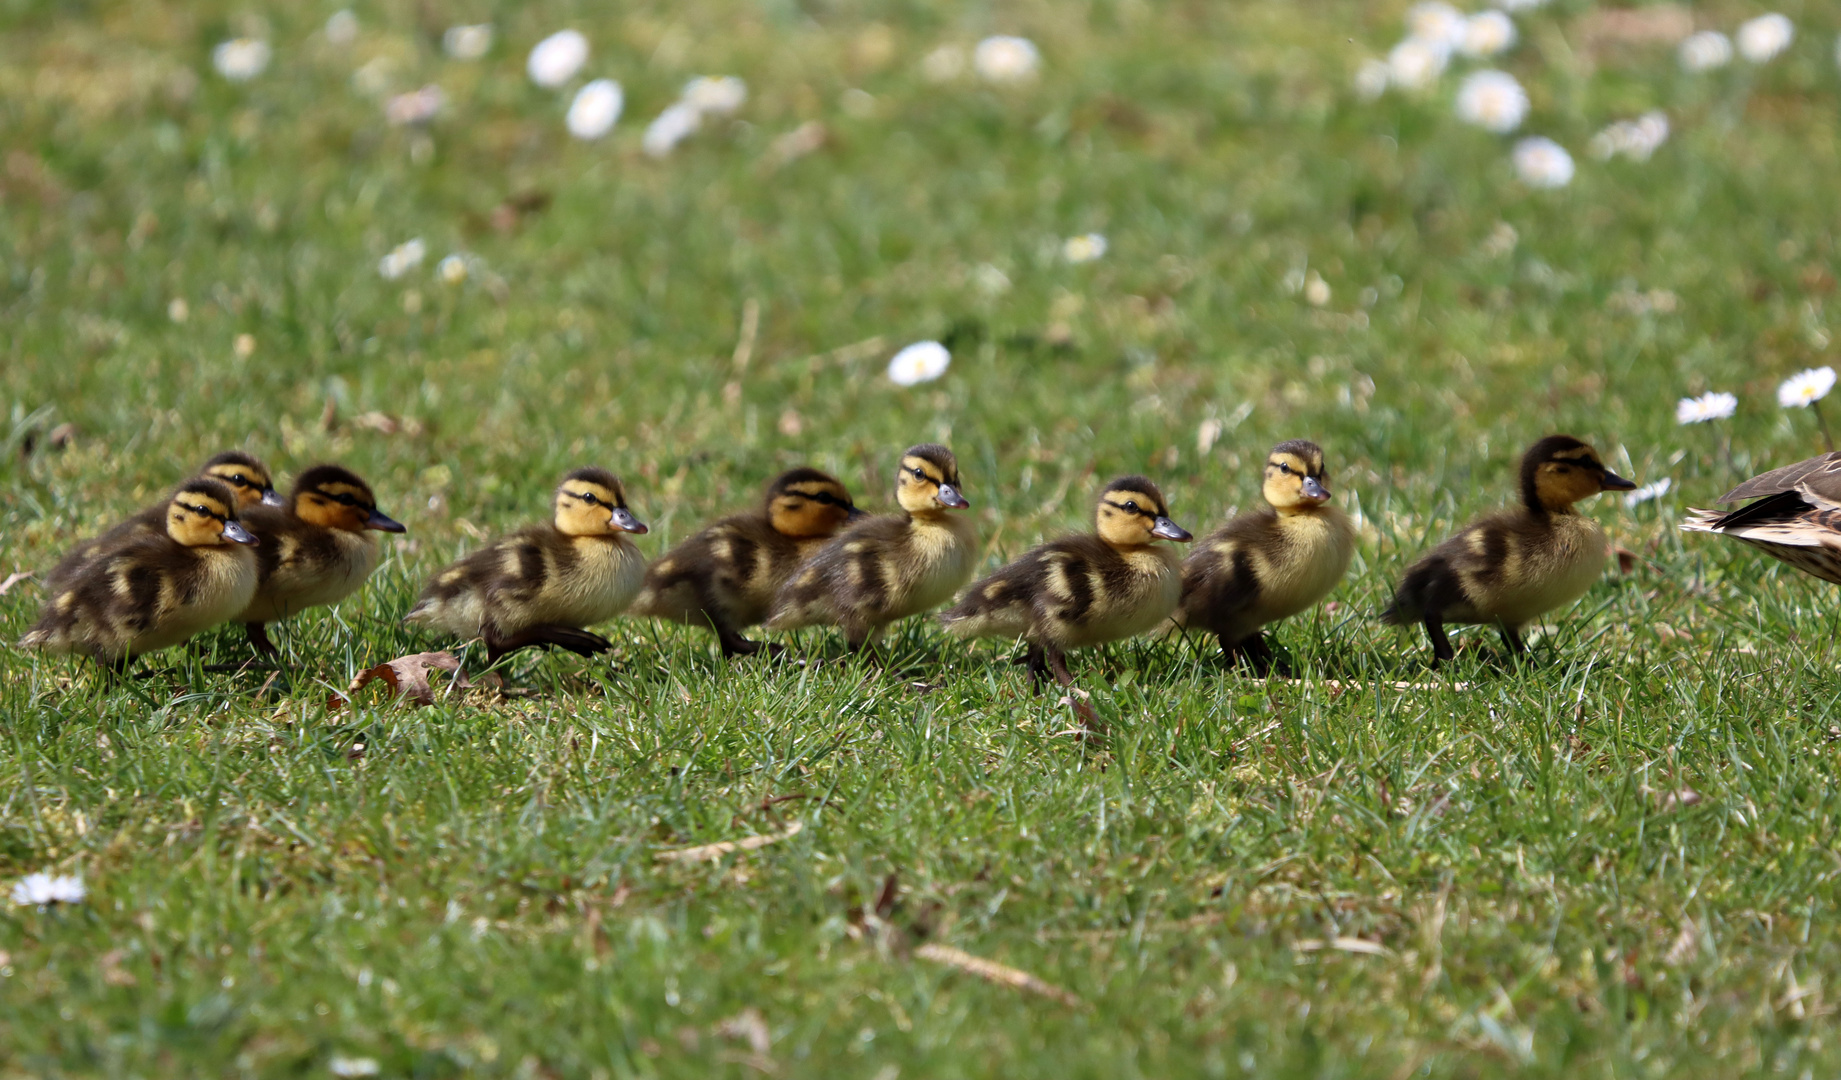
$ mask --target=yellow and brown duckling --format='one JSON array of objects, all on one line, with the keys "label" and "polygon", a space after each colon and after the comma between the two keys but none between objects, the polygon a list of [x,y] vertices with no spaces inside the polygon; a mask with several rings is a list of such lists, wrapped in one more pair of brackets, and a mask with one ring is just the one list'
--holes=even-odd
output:
[{"label": "yellow and brown duckling", "polygon": [[1841,453],[1833,452],[1756,476],[1721,496],[1718,502],[1757,500],[1731,512],[1694,509],[1680,527],[1685,531],[1720,533],[1751,545],[1819,579],[1841,584]]},{"label": "yellow and brown duckling", "polygon": [[725,656],[750,655],[763,646],[741,635],[741,630],[764,621],[778,592],[799,566],[848,523],[867,516],[854,505],[846,488],[836,478],[813,468],[798,468],[782,474],[769,485],[763,508],[718,520],[670,550],[647,569],[643,590],[628,610],[629,615],[658,617],[714,630]]},{"label": "yellow and brown duckling", "polygon": [[[204,463],[197,475],[221,481],[231,489],[240,512],[258,505],[278,506],[284,502],[274,488],[270,472],[264,464],[248,453],[233,450],[220,453]],[[170,497],[142,510],[98,536],[79,545],[67,554],[46,576],[47,593],[56,593],[85,562],[99,551],[114,546],[129,536],[164,535],[170,504]]]},{"label": "yellow and brown duckling", "polygon": [[255,506],[244,512],[243,523],[262,541],[256,552],[259,576],[255,597],[236,620],[243,623],[251,645],[264,654],[276,652],[265,624],[292,617],[311,607],[336,604],[360,588],[375,569],[380,554],[372,532],[404,533],[405,526],[378,511],[372,489],[356,475],[339,465],[320,464],[301,472],[283,506]]},{"label": "yellow and brown duckling", "polygon": [[779,591],[767,624],[771,629],[792,629],[814,625],[837,625],[853,651],[866,645],[890,623],[944,604],[971,578],[978,558],[975,522],[953,511],[967,508],[956,460],[945,446],[924,443],[904,451],[898,467],[895,495],[903,513],[868,518],[853,524],[823,545]]},{"label": "yellow and brown duckling", "polygon": [[1229,662],[1242,657],[1261,675],[1272,667],[1272,652],[1263,635],[1263,627],[1309,609],[1324,599],[1343,577],[1355,551],[1356,529],[1347,515],[1331,504],[1321,448],[1309,440],[1291,440],[1274,447],[1265,462],[1262,492],[1268,508],[1240,514],[1198,543],[1183,565],[1183,596],[1174,623],[1214,634]]},{"label": "yellow and brown duckling", "polygon": [[1609,471],[1591,446],[1571,436],[1555,435],[1538,440],[1524,455],[1520,470],[1522,505],[1479,518],[1411,565],[1382,619],[1395,625],[1424,624],[1433,647],[1435,663],[1452,659],[1455,654],[1443,628],[1448,622],[1496,625],[1512,654],[1524,652],[1520,628],[1543,614],[1573,603],[1599,579],[1607,556],[1607,538],[1597,523],[1576,511],[1573,504],[1602,492],[1632,490],[1636,484]]},{"label": "yellow and brown duckling", "polygon": [[1073,681],[1064,661],[1066,651],[1136,636],[1162,624],[1176,608],[1181,594],[1180,557],[1160,540],[1189,541],[1192,536],[1170,519],[1161,491],[1144,476],[1128,476],[1113,480],[1102,490],[1095,509],[1095,533],[1067,537],[1040,545],[968,589],[957,605],[940,617],[948,632],[961,637],[1024,638],[1029,650],[1023,661],[1038,684],[1050,674],[1064,686]]},{"label": "yellow and brown duckling", "polygon": [[405,620],[424,624],[465,639],[482,638],[492,663],[510,652],[530,646],[559,646],[586,656],[612,648],[607,640],[582,628],[608,620],[625,610],[640,590],[645,572],[645,558],[627,536],[649,531],[628,509],[622,485],[614,475],[600,468],[584,468],[568,473],[554,493],[552,520],[497,539],[436,573]]},{"label": "yellow and brown duckling", "polygon": [[124,536],[94,553],[55,591],[34,626],[19,640],[20,647],[89,656],[106,667],[117,667],[127,658],[177,645],[202,631],[232,619],[246,606],[256,587],[255,537],[240,524],[236,497],[223,482],[200,476],[181,485],[167,502],[163,533]]}]

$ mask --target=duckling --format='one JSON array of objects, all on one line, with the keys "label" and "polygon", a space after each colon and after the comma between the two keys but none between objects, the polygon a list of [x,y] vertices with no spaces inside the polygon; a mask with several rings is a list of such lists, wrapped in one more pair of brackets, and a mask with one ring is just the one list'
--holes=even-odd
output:
[{"label": "duckling", "polygon": [[1411,565],[1382,621],[1398,625],[1423,622],[1433,647],[1435,664],[1456,656],[1443,629],[1446,622],[1494,624],[1512,654],[1524,653],[1520,627],[1544,613],[1574,603],[1599,577],[1608,552],[1605,534],[1595,521],[1576,512],[1572,504],[1605,491],[1632,490],[1636,484],[1609,471],[1591,446],[1570,436],[1554,435],[1539,440],[1524,455],[1519,473],[1523,506],[1481,517]]},{"label": "duckling", "polygon": [[933,443],[911,447],[900,457],[895,494],[903,513],[868,518],[848,527],[821,547],[779,591],[767,624],[773,630],[833,623],[841,628],[852,651],[862,649],[890,623],[943,604],[972,577],[978,555],[975,523],[949,512],[971,506],[963,494],[956,460],[948,448]]},{"label": "duckling", "polygon": [[581,628],[610,619],[624,610],[641,589],[645,571],[645,558],[625,534],[645,534],[649,529],[628,510],[622,485],[613,474],[598,468],[581,468],[566,475],[554,494],[552,523],[536,525],[498,539],[445,568],[430,581],[405,621],[422,623],[464,638],[483,637],[491,664],[510,652],[527,647],[557,645],[586,656],[612,648],[610,641]]},{"label": "duckling", "polygon": [[257,578],[255,556],[248,546],[259,541],[240,524],[235,494],[221,481],[200,476],[181,485],[167,503],[164,533],[124,536],[95,552],[55,591],[34,626],[19,641],[20,647],[89,656],[106,668],[117,668],[127,658],[169,647],[236,616],[254,594]]},{"label": "duckling", "polygon": [[266,623],[292,617],[311,607],[336,604],[362,586],[378,564],[378,549],[371,531],[405,533],[405,526],[378,511],[373,492],[365,482],[342,466],[321,463],[300,473],[283,507],[257,506],[243,514],[243,522],[262,542],[256,552],[260,578],[254,598],[236,620],[242,622],[249,642],[259,653],[272,654],[277,650],[266,632]]},{"label": "duckling", "polygon": [[1201,542],[1183,564],[1183,597],[1173,623],[1215,634],[1227,661],[1243,658],[1262,676],[1271,669],[1274,659],[1261,628],[1315,606],[1341,581],[1352,558],[1357,536],[1348,515],[1330,504],[1331,494],[1326,485],[1322,450],[1316,443],[1299,439],[1281,443],[1270,452],[1264,468],[1263,495],[1270,508],[1238,515]]},{"label": "duckling", "polygon": [[[47,593],[58,593],[83,564],[100,551],[114,546],[127,536],[164,535],[170,502],[170,497],[142,510],[98,536],[78,545],[45,576]],[[231,488],[240,512],[256,505],[278,506],[284,502],[273,486],[270,472],[259,460],[244,452],[232,450],[215,455],[200,468],[198,475],[219,480]]]},{"label": "duckling", "polygon": [[629,615],[653,616],[713,630],[726,657],[752,655],[763,646],[742,636],[740,630],[765,620],[776,594],[798,566],[847,523],[868,516],[854,505],[846,488],[833,477],[813,468],[798,468],[778,476],[767,489],[763,508],[723,519],[701,530],[649,566],[641,593],[628,610]]},{"label": "duckling", "polygon": [[969,588],[957,604],[940,617],[948,632],[960,637],[1023,637],[1029,644],[1024,662],[1038,686],[1051,674],[1064,686],[1074,681],[1066,668],[1065,651],[1143,634],[1168,619],[1180,601],[1182,576],[1177,553],[1157,540],[1190,541],[1192,535],[1171,520],[1159,489],[1143,476],[1127,476],[1112,481],[1101,491],[1095,510],[1096,534],[1070,536],[1041,545]]},{"label": "duckling", "polygon": [[1832,452],[1756,476],[1721,496],[1718,502],[1727,503],[1748,499],[1758,500],[1731,512],[1694,509],[1680,527],[1685,531],[1721,533],[1751,545],[1819,579],[1841,584],[1841,452]]}]

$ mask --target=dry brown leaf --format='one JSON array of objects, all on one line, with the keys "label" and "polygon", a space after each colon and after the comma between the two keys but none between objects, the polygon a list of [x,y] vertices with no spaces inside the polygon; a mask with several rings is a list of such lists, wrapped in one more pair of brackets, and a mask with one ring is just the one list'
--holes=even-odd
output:
[{"label": "dry brown leaf", "polygon": [[8,575],[0,584],[0,596],[4,596],[16,585],[23,581],[34,579],[34,573],[27,571],[20,571]]},{"label": "dry brown leaf", "polygon": [[974,975],[987,981],[1044,996],[1073,1007],[1083,1007],[1083,1001],[1071,992],[1046,982],[1038,977],[1020,969],[972,955],[954,947],[936,943],[927,943],[916,950],[915,955]]},{"label": "dry brown leaf", "polygon": [[329,709],[337,709],[348,703],[352,695],[373,681],[384,681],[401,698],[406,698],[418,705],[432,705],[436,699],[428,678],[430,670],[444,670],[453,674],[453,688],[464,690],[471,687],[472,683],[453,654],[444,650],[407,655],[358,672],[344,695],[335,694],[328,703]]},{"label": "dry brown leaf", "polygon": [[734,1016],[720,1021],[715,1028],[716,1034],[721,1037],[746,1041],[755,1055],[766,1055],[771,1048],[771,1034],[762,1014],[756,1007],[748,1006]]},{"label": "dry brown leaf", "polygon": [[1677,967],[1694,959],[1699,954],[1699,936],[1697,928],[1691,919],[1684,918],[1677,935],[1664,959],[1666,964],[1672,967]]},{"label": "dry brown leaf", "polygon": [[1636,567],[1638,556],[1631,550],[1619,545],[1614,545],[1612,550],[1616,558],[1620,574],[1627,575],[1633,573]]},{"label": "dry brown leaf", "polygon": [[819,121],[809,121],[775,138],[761,161],[761,171],[770,172],[777,170],[824,147],[830,137],[829,130]]},{"label": "dry brown leaf", "polygon": [[657,852],[655,858],[661,861],[689,862],[712,861],[738,851],[752,851],[789,838],[798,834],[803,830],[803,823],[795,821],[780,833],[759,835],[736,841],[724,841],[688,848]]},{"label": "dry brown leaf", "polygon": [[117,949],[105,953],[99,960],[102,979],[106,985],[118,987],[131,987],[138,984],[138,979],[134,974],[120,966],[129,955],[125,950]]},{"label": "dry brown leaf", "polygon": [[1701,794],[1689,787],[1683,786],[1677,789],[1663,791],[1645,787],[1641,791],[1653,800],[1660,812],[1667,813],[1689,806],[1696,805],[1703,801]]}]

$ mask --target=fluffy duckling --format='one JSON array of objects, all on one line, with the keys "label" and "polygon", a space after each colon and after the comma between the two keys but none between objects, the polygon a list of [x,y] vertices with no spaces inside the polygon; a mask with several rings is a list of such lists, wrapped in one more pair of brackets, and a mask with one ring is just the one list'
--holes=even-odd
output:
[{"label": "fluffy duckling", "polygon": [[[164,535],[170,503],[169,498],[147,507],[98,536],[79,545],[54,567],[46,577],[46,592],[56,594],[67,583],[80,567],[99,551],[116,546],[123,539],[132,536]],[[262,462],[245,452],[232,450],[221,453],[204,462],[197,475],[218,480],[230,487],[240,512],[256,505],[279,506],[284,502],[274,488],[269,470]]]},{"label": "fluffy duckling", "polygon": [[1074,681],[1066,668],[1065,651],[1143,634],[1168,619],[1180,600],[1182,577],[1177,553],[1157,540],[1190,541],[1191,535],[1171,520],[1159,488],[1141,475],[1114,479],[1101,492],[1096,507],[1096,534],[1070,536],[1035,547],[1020,558],[973,585],[941,619],[949,633],[962,637],[1022,637],[1029,643],[1025,662],[1038,685],[1051,673],[1064,686]]},{"label": "fluffy duckling", "polygon": [[262,542],[256,553],[260,579],[254,598],[236,620],[244,624],[248,640],[257,651],[267,655],[277,651],[266,631],[266,623],[292,617],[311,607],[335,604],[359,589],[375,569],[379,554],[372,532],[404,533],[405,526],[378,511],[372,489],[356,475],[339,465],[323,464],[308,468],[298,477],[283,507],[255,506],[244,513],[243,522]]},{"label": "fluffy duckling", "polygon": [[1720,533],[1745,542],[1819,579],[1841,584],[1841,453],[1833,452],[1756,476],[1721,496],[1718,501],[1726,503],[1749,499],[1759,500],[1730,512],[1694,509],[1680,527],[1685,531]]},{"label": "fluffy duckling", "polygon": [[782,474],[769,485],[762,509],[722,519],[700,531],[649,566],[641,593],[628,610],[631,615],[658,617],[715,631],[725,657],[751,655],[762,647],[739,632],[766,619],[775,596],[797,567],[849,522],[867,516],[854,505],[846,488],[836,478],[812,468],[798,468]]},{"label": "fluffy duckling", "polygon": [[778,592],[767,625],[774,630],[825,624],[840,626],[852,651],[863,648],[890,623],[943,604],[971,578],[978,557],[975,523],[951,512],[971,505],[963,495],[955,457],[945,446],[922,443],[903,452],[898,469],[895,495],[903,513],[869,518],[852,525],[822,546]]},{"label": "fluffy duckling", "polygon": [[1524,455],[1519,472],[1523,505],[1480,518],[1411,565],[1382,620],[1398,625],[1422,622],[1433,646],[1435,664],[1456,656],[1443,628],[1446,622],[1495,624],[1512,653],[1522,654],[1521,627],[1544,613],[1574,603],[1599,577],[1608,552],[1605,534],[1595,521],[1576,512],[1572,504],[1605,491],[1632,490],[1636,484],[1609,471],[1591,446],[1570,436],[1554,435],[1539,440]]},{"label": "fluffy duckling", "polygon": [[1270,671],[1273,657],[1261,628],[1315,606],[1341,581],[1352,558],[1357,536],[1348,515],[1331,505],[1321,449],[1313,441],[1291,440],[1274,447],[1265,463],[1262,493],[1270,508],[1239,515],[1200,542],[1182,566],[1183,596],[1174,623],[1215,634],[1226,659],[1243,658],[1260,674]]},{"label": "fluffy duckling", "polygon": [[627,608],[642,586],[646,560],[625,534],[645,534],[649,529],[628,510],[622,485],[614,475],[599,468],[582,468],[567,474],[553,495],[553,520],[498,539],[445,568],[430,581],[405,621],[422,623],[466,639],[483,638],[491,664],[521,647],[557,645],[585,656],[611,649],[611,642],[581,628],[610,619]]},{"label": "fluffy duckling", "polygon": [[95,552],[59,589],[54,590],[38,621],[19,641],[20,647],[90,656],[105,667],[117,667],[127,658],[169,647],[234,617],[248,603],[256,588],[257,572],[252,546],[258,540],[240,524],[235,494],[221,481],[200,476],[181,485],[167,503],[164,533],[125,536]]}]

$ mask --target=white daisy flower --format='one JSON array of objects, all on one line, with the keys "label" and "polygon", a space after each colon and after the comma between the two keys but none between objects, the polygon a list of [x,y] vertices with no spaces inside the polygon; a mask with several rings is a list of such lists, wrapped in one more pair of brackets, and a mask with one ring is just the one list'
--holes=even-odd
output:
[{"label": "white daisy flower", "polygon": [[329,17],[324,29],[325,36],[330,43],[336,45],[349,45],[357,39],[360,28],[358,19],[350,9],[341,9]]},{"label": "white daisy flower", "polygon": [[1425,0],[1408,9],[1406,20],[1409,36],[1443,49],[1448,52],[1461,46],[1465,38],[1467,19],[1458,9],[1442,0]]},{"label": "white daisy flower", "polygon": [[1631,508],[1656,499],[1672,489],[1673,485],[1672,478],[1664,477],[1656,481],[1637,488],[1627,493],[1625,497],[1626,505]]},{"label": "white daisy flower", "polygon": [[169,319],[176,324],[183,324],[189,320],[189,303],[182,297],[169,301],[168,310]]},{"label": "white daisy flower", "polygon": [[1410,37],[1393,47],[1387,58],[1391,82],[1394,86],[1407,89],[1417,89],[1427,86],[1440,76],[1448,63],[1448,50],[1416,37]]},{"label": "white daisy flower", "polygon": [[732,76],[704,76],[693,79],[685,85],[679,99],[706,115],[732,115],[746,102],[748,94],[746,84],[742,79]]},{"label": "white daisy flower", "polygon": [[1808,407],[1826,396],[1836,384],[1836,373],[1832,367],[1824,366],[1803,371],[1784,381],[1778,388],[1777,395],[1780,406],[1786,408]]},{"label": "white daisy flower", "polygon": [[1475,58],[1486,58],[1495,56],[1507,50],[1514,45],[1518,37],[1513,21],[1500,10],[1486,10],[1468,18],[1465,23],[1463,38],[1457,46],[1464,55]]},{"label": "white daisy flower", "polygon": [[1532,187],[1550,189],[1564,187],[1573,179],[1575,167],[1572,157],[1561,145],[1541,135],[1523,139],[1516,144],[1512,154],[1513,165],[1523,182]]},{"label": "white daisy flower", "polygon": [[1749,20],[1740,25],[1736,35],[1738,54],[1751,63],[1762,64],[1775,58],[1790,45],[1794,37],[1794,26],[1789,18],[1779,13],[1768,13]]},{"label": "white daisy flower", "polygon": [[1457,94],[1456,107],[1458,116],[1466,122],[1500,134],[1514,131],[1521,125],[1529,110],[1528,96],[1517,80],[1510,74],[1495,69],[1472,72],[1463,81]]},{"label": "white daisy flower", "polygon": [[966,60],[964,51],[959,45],[941,45],[930,52],[923,58],[921,66],[923,76],[932,82],[948,82],[958,78],[964,71]]},{"label": "white daisy flower", "polygon": [[238,38],[223,42],[216,46],[212,53],[213,64],[220,74],[227,79],[238,82],[249,80],[264,72],[271,58],[270,46],[262,40],[251,38]]},{"label": "white daisy flower", "polygon": [[1685,70],[1698,73],[1722,67],[1730,63],[1733,55],[1732,41],[1724,34],[1717,31],[1708,30],[1695,33],[1683,40],[1678,50],[1678,61]]},{"label": "white daisy flower", "polygon": [[1314,269],[1308,275],[1302,290],[1306,302],[1313,306],[1322,307],[1329,303],[1332,296],[1332,290],[1328,284]]},{"label": "white daisy flower", "polygon": [[399,126],[427,124],[433,120],[446,103],[445,95],[439,86],[431,84],[420,89],[393,96],[385,104],[385,117],[390,124]]},{"label": "white daisy flower", "polygon": [[377,1060],[367,1057],[355,1057],[333,1056],[328,1063],[328,1069],[334,1076],[345,1080],[377,1076],[380,1072],[380,1065]]},{"label": "white daisy flower", "polygon": [[1062,256],[1068,263],[1079,264],[1091,262],[1104,256],[1108,247],[1107,239],[1103,235],[1096,233],[1089,233],[1067,238],[1062,245]]},{"label": "white daisy flower", "polygon": [[1036,46],[1028,39],[1009,35],[996,35],[980,41],[973,51],[973,66],[979,76],[992,83],[1012,83],[1030,79],[1036,74],[1040,64],[1040,55]]},{"label": "white daisy flower", "polygon": [[426,247],[422,239],[418,237],[410,240],[396,247],[379,261],[378,268],[380,275],[387,280],[397,280],[420,264],[426,256]]},{"label": "white daisy flower", "polygon": [[1737,400],[1735,395],[1723,392],[1710,392],[1697,397],[1682,398],[1677,403],[1676,420],[1679,425],[1703,423],[1731,417],[1736,410]]},{"label": "white daisy flower", "polygon": [[444,282],[450,285],[458,285],[464,283],[470,272],[470,257],[460,253],[451,253],[439,262],[436,269],[438,277]]},{"label": "white daisy flower", "polygon": [[584,35],[574,29],[566,29],[543,39],[532,49],[527,62],[527,72],[532,81],[541,87],[554,88],[562,86],[577,74],[587,61],[589,54],[589,44]]},{"label": "white daisy flower", "polygon": [[648,127],[642,139],[642,149],[650,156],[657,158],[668,156],[680,142],[692,135],[700,128],[702,113],[695,107],[683,102],[678,102],[666,108]]},{"label": "white daisy flower", "polygon": [[942,376],[948,368],[951,360],[950,352],[940,342],[928,340],[912,344],[898,351],[889,363],[887,371],[889,379],[897,385],[907,387],[934,380]]},{"label": "white daisy flower", "polygon": [[1638,161],[1646,161],[1667,138],[1671,127],[1666,114],[1658,110],[1647,113],[1636,119],[1615,122],[1595,135],[1589,145],[1589,151],[1593,157],[1603,160],[1621,154]]},{"label": "white daisy flower", "polygon": [[1518,12],[1536,9],[1545,5],[1548,0],[1496,0],[1496,7],[1507,12]]},{"label": "white daisy flower", "polygon": [[596,140],[607,134],[617,121],[623,109],[624,101],[623,90],[619,83],[608,79],[598,79],[588,83],[577,92],[567,112],[566,123],[571,134],[581,140]]},{"label": "white daisy flower", "polygon": [[494,31],[491,24],[452,25],[443,35],[443,50],[452,58],[469,61],[480,59],[490,50],[494,37]]},{"label": "white daisy flower", "polygon": [[1391,69],[1385,61],[1373,58],[1365,59],[1358,67],[1353,80],[1354,89],[1361,100],[1372,101],[1384,94],[1391,80]]},{"label": "white daisy flower", "polygon": [[43,907],[58,903],[71,904],[82,902],[86,896],[86,890],[79,876],[55,875],[40,872],[29,875],[16,883],[11,892],[12,903],[19,906],[36,906]]}]

